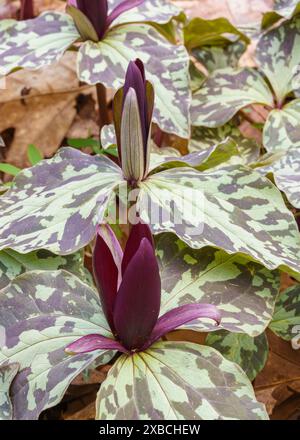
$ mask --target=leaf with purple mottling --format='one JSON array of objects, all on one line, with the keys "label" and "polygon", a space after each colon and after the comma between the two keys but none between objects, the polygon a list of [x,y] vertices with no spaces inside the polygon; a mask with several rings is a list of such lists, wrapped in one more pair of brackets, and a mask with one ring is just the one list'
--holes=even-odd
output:
[{"label": "leaf with purple mottling", "polygon": [[59,403],[71,381],[95,360],[106,364],[115,352],[104,350],[86,354],[71,356],[65,352],[65,347],[80,337],[93,333],[99,333],[108,337],[112,336],[102,312],[98,294],[72,274],[62,271],[37,271],[26,273],[18,277],[2,290],[0,296],[0,321],[1,361],[12,363],[16,362],[20,364],[20,369],[11,387],[11,398],[14,409],[14,419],[36,419],[42,411]]},{"label": "leaf with purple mottling", "polygon": [[227,360],[213,348],[185,342],[159,342],[150,347],[147,351],[138,353],[131,356],[122,355],[110,370],[99,391],[96,404],[97,411],[96,418],[102,420],[221,420],[257,420],[268,419],[264,405],[256,401],[253,389],[250,382],[245,374],[239,366]]}]

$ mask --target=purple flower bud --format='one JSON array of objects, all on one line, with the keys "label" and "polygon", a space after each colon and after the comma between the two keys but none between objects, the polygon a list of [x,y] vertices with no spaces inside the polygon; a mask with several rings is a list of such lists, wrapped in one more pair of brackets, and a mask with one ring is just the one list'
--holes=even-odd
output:
[{"label": "purple flower bud", "polygon": [[158,264],[155,255],[152,236],[148,226],[140,223],[133,226],[123,254],[119,244],[110,228],[106,227],[99,228],[93,255],[93,265],[95,281],[98,288],[103,310],[112,331],[123,344],[126,349],[133,349],[141,347],[145,342],[153,329],[159,315],[161,289]]},{"label": "purple flower bud", "polygon": [[114,118],[117,140],[119,156],[124,174],[125,178],[131,182],[137,182],[145,178],[148,172],[150,152],[149,143],[154,101],[154,93],[152,85],[146,80],[144,66],[141,60],[138,59],[129,63],[126,75],[124,87],[117,92],[114,99]]},{"label": "purple flower bud", "polygon": [[80,11],[89,19],[95,30],[100,40],[101,40],[106,30],[106,21],[108,14],[108,7],[107,0],[77,0],[77,6]]},{"label": "purple flower bud", "polygon": [[143,238],[138,249],[126,267],[118,293],[116,298],[114,310],[114,324],[120,341],[123,346],[129,350],[134,351],[140,349],[149,338],[158,318],[160,308],[161,292],[161,284],[158,265],[152,244],[147,238]]},{"label": "purple flower bud", "polygon": [[127,11],[135,7],[140,5],[145,0],[128,0],[122,1],[108,16],[108,4],[107,0],[68,0],[68,5],[75,7],[81,11],[89,20],[92,25],[98,36],[99,40],[101,40],[111,24],[115,20],[122,14]]}]

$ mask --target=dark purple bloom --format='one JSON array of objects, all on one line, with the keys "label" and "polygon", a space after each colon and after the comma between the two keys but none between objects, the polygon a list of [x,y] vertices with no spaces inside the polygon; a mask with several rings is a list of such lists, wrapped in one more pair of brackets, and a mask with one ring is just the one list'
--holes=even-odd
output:
[{"label": "dark purple bloom", "polygon": [[178,307],[168,312],[159,318],[159,314],[161,298],[161,284],[158,264],[155,253],[152,237],[148,226],[140,223],[133,226],[123,254],[117,240],[109,226],[103,226],[99,228],[97,239],[93,255],[94,274],[104,312],[115,339],[110,339],[101,335],[93,334],[85,336],[67,346],[66,351],[73,353],[83,353],[101,349],[112,349],[127,353],[144,350],[167,333],[186,323],[202,317],[212,319],[218,323],[220,322],[220,314],[215,306],[208,304],[189,304]]},{"label": "dark purple bloom", "polygon": [[108,12],[108,4],[107,0],[68,0],[68,4],[75,7],[81,11],[89,20],[92,25],[98,36],[99,40],[101,40],[111,24],[115,20],[122,14],[127,11],[135,7],[140,5],[145,0],[125,0],[120,3],[109,15]]},{"label": "dark purple bloom", "polygon": [[124,87],[117,92],[114,99],[114,119],[118,148],[118,152],[125,178],[130,182],[138,182],[147,176],[149,164],[150,150],[149,142],[154,102],[154,91],[150,82],[146,80],[144,66],[141,60],[138,59],[130,62],[127,70]]}]

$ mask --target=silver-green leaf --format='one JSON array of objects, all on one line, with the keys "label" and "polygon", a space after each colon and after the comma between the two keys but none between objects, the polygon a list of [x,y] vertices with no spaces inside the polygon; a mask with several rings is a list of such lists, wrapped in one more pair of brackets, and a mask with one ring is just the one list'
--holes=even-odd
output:
[{"label": "silver-green leaf", "polygon": [[19,369],[19,364],[15,363],[7,364],[0,367],[0,420],[12,420],[13,416],[13,410],[9,394],[10,390],[11,384],[17,373]]},{"label": "silver-green leaf", "polygon": [[250,382],[239,366],[225,359],[222,355],[212,348],[184,342],[160,342],[155,344],[145,352],[136,353],[132,356],[121,356],[110,370],[107,378],[103,383],[98,394],[97,403],[97,418],[103,420],[133,420],[137,419],[148,420],[260,420],[268,418],[263,404],[257,402]]},{"label": "silver-green leaf", "polygon": [[300,334],[300,285],[295,285],[285,290],[285,291],[280,295],[276,304],[274,315],[269,327],[275,334],[286,340],[291,340],[295,337]]},{"label": "silver-green leaf", "polygon": [[82,336],[93,333],[99,333],[105,336],[111,337],[110,330],[102,313],[98,294],[72,274],[62,271],[38,271],[26,273],[18,277],[0,292],[0,362],[11,363],[18,362],[20,369],[11,387],[11,398],[14,409],[14,419],[36,419],[42,411],[59,403],[71,381],[97,358],[99,362],[106,363],[110,360],[114,353],[110,351],[100,350],[91,353],[72,356],[66,354],[65,347],[69,344]]},{"label": "silver-green leaf", "polygon": [[225,331],[217,331],[208,335],[206,339],[206,344],[216,349],[227,359],[240,365],[247,375],[250,381],[253,381],[259,372],[264,368],[268,355],[268,342],[265,332],[255,338],[245,334],[232,333]]},{"label": "silver-green leaf", "polygon": [[171,234],[163,234],[157,238],[156,247],[161,269],[162,293],[161,314],[181,305],[192,303],[207,303],[214,304],[220,310],[222,318],[220,325],[216,327],[211,320],[200,320],[185,324],[183,328],[199,331],[215,331],[223,329],[238,333],[243,333],[253,337],[261,334],[271,321],[276,299],[279,289],[279,274],[275,271],[271,272],[262,266],[249,260],[237,254],[229,255],[223,251],[208,247],[198,250],[192,249]]}]

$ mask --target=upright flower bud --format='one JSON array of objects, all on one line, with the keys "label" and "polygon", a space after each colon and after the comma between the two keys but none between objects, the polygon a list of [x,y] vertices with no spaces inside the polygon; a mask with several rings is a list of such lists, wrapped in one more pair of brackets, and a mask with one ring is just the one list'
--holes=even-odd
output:
[{"label": "upright flower bud", "polygon": [[119,244],[113,232],[109,226],[101,226],[98,231],[96,243],[93,254],[93,267],[96,284],[98,288],[103,310],[112,331],[127,350],[134,350],[144,345],[148,339],[157,321],[160,307],[161,287],[158,264],[156,258],[151,232],[147,225],[139,223],[133,226],[123,254]]},{"label": "upright flower bud", "polygon": [[148,172],[150,153],[149,143],[151,132],[151,125],[154,101],[154,91],[152,85],[145,78],[144,66],[141,60],[137,60],[134,62],[130,62],[127,70],[124,87],[117,92],[114,99],[114,120],[118,146],[119,156],[124,175],[127,180],[132,183],[138,182],[145,178]]},{"label": "upright flower bud", "polygon": [[[108,15],[108,4],[107,0],[68,0],[68,11],[72,16],[83,39],[90,39],[94,41],[100,41],[111,24],[115,20],[123,13],[141,4],[145,0],[126,0],[122,2]],[[76,12],[77,9],[80,13]]]}]

